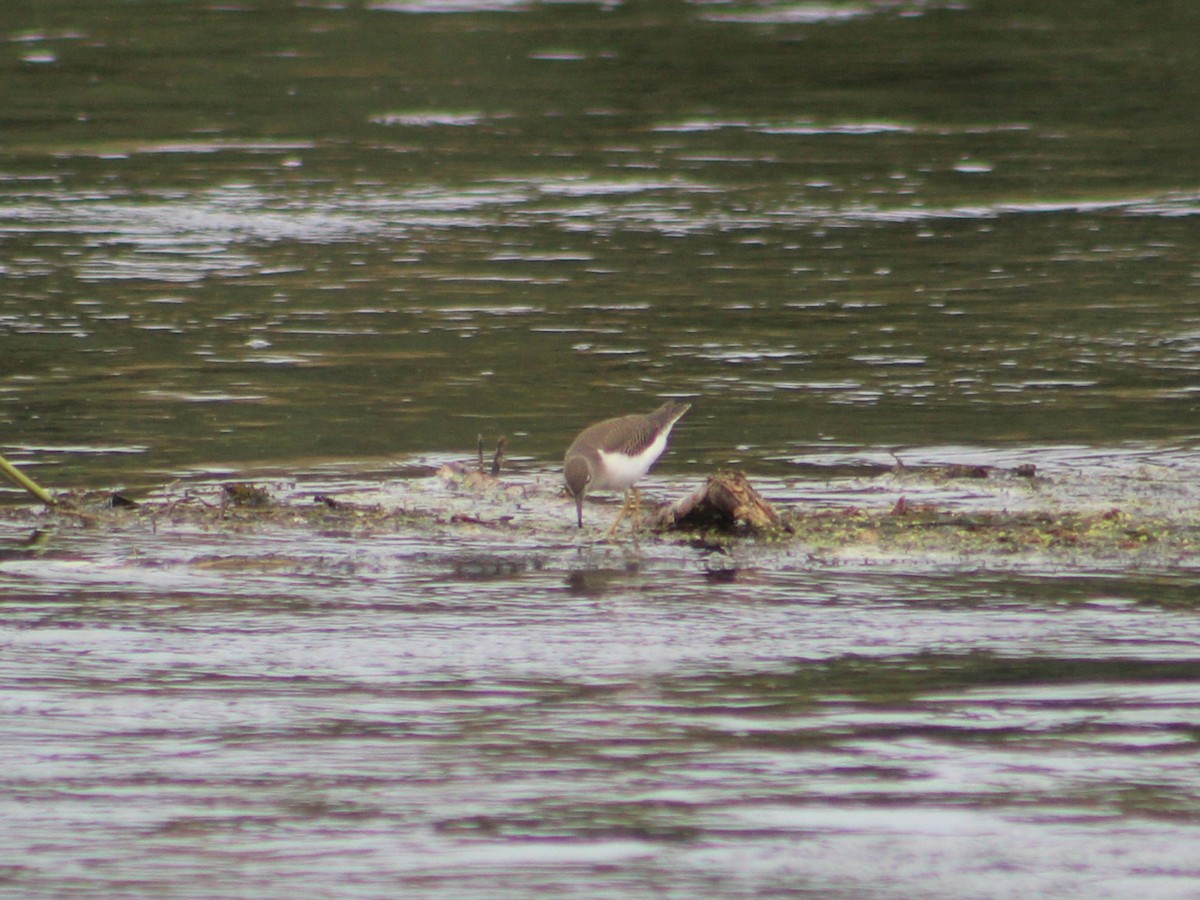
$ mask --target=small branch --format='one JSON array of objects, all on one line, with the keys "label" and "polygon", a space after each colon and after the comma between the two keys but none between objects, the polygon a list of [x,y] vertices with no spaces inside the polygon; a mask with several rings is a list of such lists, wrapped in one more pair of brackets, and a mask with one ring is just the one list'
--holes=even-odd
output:
[{"label": "small branch", "polygon": [[55,502],[54,498],[38,484],[18,470],[2,456],[0,456],[0,472],[16,485],[21,487],[41,502],[47,506],[53,506]]},{"label": "small branch", "polygon": [[506,436],[501,436],[498,441],[496,450],[492,462],[491,470],[490,474],[494,477],[498,477],[501,469],[501,462],[504,456],[507,440]]}]

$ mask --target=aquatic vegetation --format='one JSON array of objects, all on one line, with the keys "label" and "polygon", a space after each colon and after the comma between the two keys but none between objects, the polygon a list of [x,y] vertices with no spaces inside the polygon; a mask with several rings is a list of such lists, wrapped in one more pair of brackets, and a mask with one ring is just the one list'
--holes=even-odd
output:
[{"label": "aquatic vegetation", "polygon": [[[721,469],[694,490],[651,511],[640,534],[613,542],[654,542],[666,548],[729,548],[744,544],[775,552],[790,565],[799,553],[809,566],[885,562],[905,568],[946,560],[982,565],[1027,561],[1061,568],[1097,564],[1170,564],[1200,558],[1200,519],[1189,505],[1142,507],[1071,505],[1050,491],[1035,509],[968,509],[903,496],[877,506],[774,505],[740,472]],[[29,525],[39,538],[9,547],[6,553],[43,553],[53,546],[47,528],[167,531],[191,527],[247,535],[266,530],[294,533],[301,557],[306,534],[338,534],[361,537],[403,533],[435,539],[482,533],[526,547],[572,545],[576,536],[563,512],[567,503],[555,478],[502,478],[468,464],[448,464],[431,475],[404,479],[402,495],[366,488],[340,492],[325,490],[320,484],[228,482],[170,486],[138,502],[112,492],[61,494],[48,509],[10,508],[0,516],[8,526]],[[980,467],[943,466],[904,470],[905,485],[915,494],[951,479],[1034,479],[1031,466],[995,474]]]}]

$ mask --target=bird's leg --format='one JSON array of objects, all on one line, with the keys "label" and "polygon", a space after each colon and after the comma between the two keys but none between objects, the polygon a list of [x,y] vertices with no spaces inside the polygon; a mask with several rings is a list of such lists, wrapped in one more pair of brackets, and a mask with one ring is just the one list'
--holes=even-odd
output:
[{"label": "bird's leg", "polygon": [[626,516],[629,510],[631,493],[627,490],[621,510],[606,534],[606,539],[612,538],[617,531],[619,525]]},{"label": "bird's leg", "polygon": [[636,487],[632,487],[631,492],[633,501],[633,505],[631,518],[632,522],[632,530],[636,532],[640,529],[641,522],[640,499],[640,490]]}]

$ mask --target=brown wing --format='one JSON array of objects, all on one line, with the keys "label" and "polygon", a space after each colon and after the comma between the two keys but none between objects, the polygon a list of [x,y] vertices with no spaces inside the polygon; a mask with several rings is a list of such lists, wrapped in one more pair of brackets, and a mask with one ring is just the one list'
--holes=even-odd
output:
[{"label": "brown wing", "polygon": [[607,452],[621,451],[635,455],[651,444],[662,429],[670,430],[678,419],[690,408],[690,404],[668,403],[648,415],[628,415],[602,421],[585,429],[575,440],[568,451],[567,456],[590,449],[598,449]]}]

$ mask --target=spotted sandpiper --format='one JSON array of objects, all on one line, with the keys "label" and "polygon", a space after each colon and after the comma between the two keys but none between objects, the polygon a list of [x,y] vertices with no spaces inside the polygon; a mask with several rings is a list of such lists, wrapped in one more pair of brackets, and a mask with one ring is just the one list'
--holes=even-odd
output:
[{"label": "spotted sandpiper", "polygon": [[635,528],[640,495],[634,485],[650,468],[663,452],[673,426],[690,408],[691,404],[668,402],[647,415],[629,415],[605,420],[590,426],[579,434],[566,452],[564,463],[564,473],[567,489],[576,502],[578,525],[582,527],[582,507],[585,494],[590,491],[624,491],[626,495],[622,510],[607,533],[611,537],[628,511],[633,500]]}]

